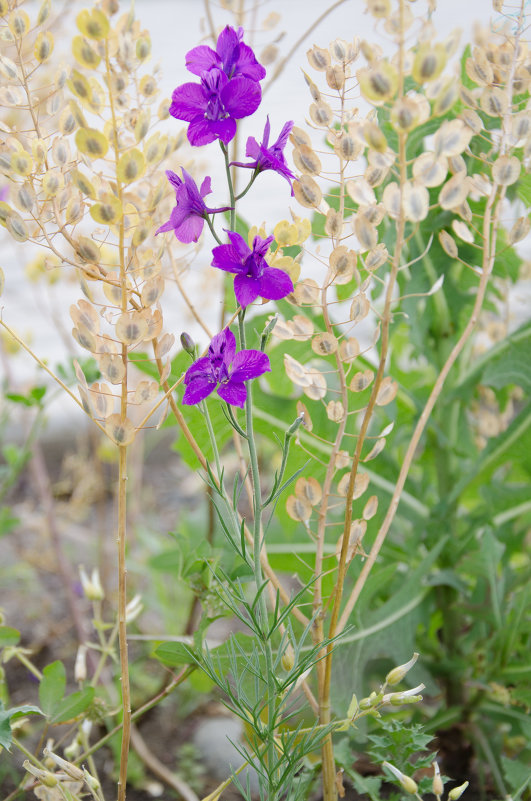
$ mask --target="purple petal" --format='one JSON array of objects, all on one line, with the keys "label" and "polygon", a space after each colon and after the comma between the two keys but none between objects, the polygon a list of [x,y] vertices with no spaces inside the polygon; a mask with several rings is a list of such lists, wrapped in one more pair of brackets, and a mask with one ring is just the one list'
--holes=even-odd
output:
[{"label": "purple petal", "polygon": [[212,379],[211,370],[211,365],[210,360],[206,355],[196,360],[188,369],[184,378],[185,385],[192,379],[202,375],[210,376]]},{"label": "purple petal", "polygon": [[251,251],[247,244],[245,240],[241,235],[236,232],[231,231],[227,231],[228,236],[231,243],[234,248],[238,254],[241,260],[243,261],[250,255]]},{"label": "purple petal", "polygon": [[262,146],[267,149],[269,140],[270,130],[270,126],[269,117],[267,114],[266,122],[264,128],[264,132],[263,137]]},{"label": "purple petal", "polygon": [[261,98],[261,90],[258,84],[246,78],[234,78],[220,91],[220,98],[224,107],[231,117],[238,119],[248,116],[254,113],[260,104]]},{"label": "purple petal", "polygon": [[256,82],[262,80],[266,74],[266,70],[257,60],[253,51],[249,46],[242,42],[240,44],[239,54],[234,74],[246,77]]},{"label": "purple petal", "polygon": [[218,37],[216,49],[217,54],[223,63],[223,68],[230,77],[230,71],[233,65],[234,57],[239,51],[239,46],[240,44],[238,34],[235,29],[228,25],[221,31]]},{"label": "purple petal", "polygon": [[175,89],[172,95],[172,102],[169,109],[169,113],[176,118],[182,120],[189,122],[203,114],[207,107],[207,99],[204,91],[201,85],[192,83],[185,83]]},{"label": "purple petal", "polygon": [[213,258],[211,265],[214,267],[230,273],[236,273],[241,272],[244,268],[241,258],[235,248],[231,245],[220,245],[212,249]]},{"label": "purple petal", "polygon": [[188,128],[187,135],[191,145],[200,146],[208,144],[219,138],[226,144],[234,138],[236,131],[236,124],[234,119],[228,118],[217,121],[205,119],[202,114],[191,121]]},{"label": "purple petal", "polygon": [[218,395],[229,404],[243,408],[247,397],[247,391],[244,383],[238,382],[233,382],[231,378],[228,382],[221,384],[218,388]]},{"label": "purple petal", "polygon": [[259,295],[264,298],[271,300],[278,300],[283,298],[293,291],[293,285],[292,280],[288,274],[282,270],[268,266],[266,266],[259,281],[260,285],[259,291]]},{"label": "purple petal", "polygon": [[156,233],[165,232],[170,230],[174,230],[179,227],[183,223],[186,218],[188,211],[184,206],[182,207],[178,205],[173,208],[168,222],[164,224],[158,229]]},{"label": "purple petal", "polygon": [[179,226],[175,228],[175,235],[179,241],[185,244],[188,244],[192,242],[197,242],[202,232],[204,225],[204,219],[197,215],[193,215],[187,217]]},{"label": "purple petal", "polygon": [[182,182],[181,178],[174,172],[170,170],[166,170],[166,175],[170,183],[177,189],[181,186]]},{"label": "purple petal", "polygon": [[254,137],[248,137],[246,145],[246,156],[255,159],[255,160],[259,158],[261,150],[260,151],[260,146]]},{"label": "purple petal", "polygon": [[243,308],[249,305],[259,296],[260,282],[258,279],[251,278],[245,275],[238,274],[235,278],[234,283],[234,289],[237,300],[241,307]]},{"label": "purple petal", "polygon": [[213,337],[208,350],[209,359],[215,358],[221,356],[225,364],[229,366],[233,359],[236,351],[236,339],[234,334],[229,328],[225,328],[219,333]]},{"label": "purple petal", "polygon": [[253,379],[271,370],[269,358],[265,353],[255,350],[242,350],[237,353],[233,362],[233,368],[231,374],[231,381],[244,381]]},{"label": "purple petal", "polygon": [[[279,136],[273,147],[277,149],[283,150],[287,143],[288,138],[294,125],[294,121],[288,121],[283,127]],[[264,143],[265,146],[265,140]]]},{"label": "purple petal", "polygon": [[194,48],[186,54],[186,66],[189,71],[199,76],[204,72],[214,67],[221,67],[221,61],[217,53],[211,48],[205,45],[201,45]]},{"label": "purple petal", "polygon": [[193,405],[199,403],[211,394],[215,388],[217,382],[213,378],[206,376],[198,376],[193,378],[187,386],[182,401],[182,403],[186,405]]},{"label": "purple petal", "polygon": [[265,239],[263,239],[257,235],[254,237],[253,244],[253,253],[261,257],[265,257],[271,243],[274,239],[274,236],[270,236]]},{"label": "purple petal", "polygon": [[199,191],[202,198],[204,198],[204,197],[212,192],[211,185],[211,180],[210,176],[206,176],[202,183]]}]

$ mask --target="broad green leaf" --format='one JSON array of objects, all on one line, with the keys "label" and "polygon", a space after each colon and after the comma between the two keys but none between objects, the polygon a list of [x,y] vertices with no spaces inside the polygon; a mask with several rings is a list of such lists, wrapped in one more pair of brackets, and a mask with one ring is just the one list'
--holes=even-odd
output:
[{"label": "broad green leaf", "polygon": [[63,698],[56,709],[51,721],[53,723],[62,723],[72,721],[80,715],[91,705],[94,698],[95,691],[93,687],[88,687],[83,690],[75,692]]},{"label": "broad green leaf", "polygon": [[11,721],[26,715],[37,714],[41,715],[43,714],[39,707],[31,705],[23,705],[6,710],[3,703],[0,699],[0,746],[10,751],[12,742]]},{"label": "broad green leaf", "polygon": [[55,713],[58,706],[64,695],[66,687],[66,673],[64,665],[61,661],[57,660],[44,668],[43,675],[39,687],[39,699],[42,710],[47,717],[52,717]]},{"label": "broad green leaf", "polygon": [[169,667],[175,667],[185,665],[194,665],[195,661],[193,657],[193,650],[188,646],[180,642],[165,642],[155,648],[154,656],[163,664]]}]

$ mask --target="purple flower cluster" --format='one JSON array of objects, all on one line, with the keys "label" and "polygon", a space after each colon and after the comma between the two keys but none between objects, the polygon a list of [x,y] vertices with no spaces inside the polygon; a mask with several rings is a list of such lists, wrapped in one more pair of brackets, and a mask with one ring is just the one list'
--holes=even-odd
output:
[{"label": "purple flower cluster", "polygon": [[255,378],[271,370],[268,356],[261,351],[251,350],[243,350],[236,353],[236,338],[228,327],[212,338],[207,355],[195,361],[185,374],[184,380],[186,387],[182,402],[187,405],[194,405],[205,399],[217,388],[218,395],[229,404],[243,408],[247,397],[247,390],[244,382]]},{"label": "purple flower cluster", "polygon": [[[226,146],[235,136],[238,120],[253,114],[261,102],[260,82],[266,75],[265,69],[257,60],[251,48],[243,42],[243,29],[227,26],[219,35],[215,50],[203,45],[190,50],[186,57],[186,68],[199,78],[199,83],[185,83],[174,90],[169,111],[173,117],[188,122],[188,140],[194,146],[201,146],[220,139],[228,163]],[[184,404],[193,405],[201,402],[217,389],[217,395],[231,405],[244,407],[247,397],[246,382],[271,370],[268,356],[261,351],[245,349],[236,353],[236,337],[227,327],[212,339],[206,355],[196,360],[185,374]],[[235,275],[234,289],[237,302],[243,311],[259,297],[269,300],[279,300],[293,291],[293,283],[287,273],[268,264],[266,258],[273,237],[255,236],[251,248],[240,234],[228,230],[228,244],[221,244],[213,249],[212,267]],[[211,193],[211,178],[206,176],[200,187],[182,167],[182,178],[170,170],[165,173],[176,192],[176,202],[169,219],[155,233],[173,230],[177,239],[186,244],[198,241],[206,220],[219,242],[209,215],[231,210],[231,207],[208,208],[204,198]],[[251,161],[246,163],[234,162],[234,166],[249,168],[254,171],[245,193],[261,171],[272,170],[287,179],[293,196],[292,181],[295,177],[288,167],[284,152],[293,124],[290,120],[283,127],[276,141],[269,145],[270,125],[268,116],[260,145],[253,136],[247,139],[246,155]]]},{"label": "purple flower cluster", "polygon": [[187,53],[186,64],[189,71],[200,77],[200,84],[186,83],[174,90],[169,113],[176,118],[188,122],[188,139],[193,146],[201,146],[219,139],[226,145],[235,137],[237,120],[255,113],[261,101],[261,91],[259,83],[265,76],[265,69],[257,61],[251,48],[242,42],[243,28],[236,30],[228,26],[219,35],[215,52],[208,46],[196,47]]}]

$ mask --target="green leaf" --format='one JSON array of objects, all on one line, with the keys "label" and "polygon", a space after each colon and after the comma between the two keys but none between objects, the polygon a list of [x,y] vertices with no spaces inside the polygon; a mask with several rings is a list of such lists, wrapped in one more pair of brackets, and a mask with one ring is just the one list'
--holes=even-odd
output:
[{"label": "green leaf", "polygon": [[95,691],[94,687],[88,687],[83,690],[75,692],[65,697],[59,704],[51,720],[52,723],[63,723],[72,721],[85,711],[93,702]]},{"label": "green leaf", "polygon": [[10,751],[12,742],[11,721],[26,715],[35,714],[43,715],[39,707],[31,705],[23,705],[6,710],[3,703],[0,699],[0,746]]},{"label": "green leaf", "polygon": [[40,704],[44,713],[47,717],[51,717],[56,711],[57,707],[64,695],[66,687],[66,673],[65,668],[62,662],[58,660],[44,667],[43,674],[39,687],[39,698]]},{"label": "green leaf", "polygon": [[7,534],[11,531],[17,526],[19,522],[19,518],[13,516],[9,507],[5,506],[0,509],[0,536]]},{"label": "green leaf", "polygon": [[188,646],[180,642],[164,642],[155,649],[154,656],[163,664],[169,667],[175,667],[185,665],[192,665],[196,663],[193,657],[193,650]]},{"label": "green leaf", "polygon": [[20,632],[13,628],[5,626],[0,626],[0,647],[11,646],[15,645],[19,642],[20,638]]}]

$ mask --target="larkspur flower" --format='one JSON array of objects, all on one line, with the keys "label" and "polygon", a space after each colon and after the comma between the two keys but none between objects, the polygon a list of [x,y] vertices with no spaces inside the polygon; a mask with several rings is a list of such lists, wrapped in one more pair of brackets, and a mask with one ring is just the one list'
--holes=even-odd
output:
[{"label": "larkspur flower", "polygon": [[186,66],[189,71],[199,76],[213,68],[222,69],[229,79],[243,77],[256,81],[262,80],[266,74],[266,69],[257,61],[252,49],[242,41],[243,37],[243,28],[239,27],[237,30],[227,25],[219,35],[215,50],[205,45],[198,46],[189,51],[186,56]]},{"label": "larkspur flower", "polygon": [[182,403],[188,405],[194,405],[205,399],[217,388],[218,395],[229,404],[243,408],[247,397],[247,390],[244,382],[255,378],[271,370],[269,359],[264,352],[253,350],[243,350],[236,353],[236,338],[227,327],[213,338],[208,349],[207,355],[196,360],[187,371],[184,380],[186,387]]},{"label": "larkspur flower", "polygon": [[176,205],[172,211],[169,220],[155,232],[159,233],[174,230],[176,238],[181,242],[187,244],[193,242],[197,242],[202,232],[206,215],[227,210],[231,207],[224,207],[217,209],[208,208],[204,201],[204,197],[211,193],[211,178],[206,176],[199,189],[193,178],[185,169],[181,167],[183,179],[171,170],[167,170],[166,174],[170,183],[176,188]]},{"label": "larkspur flower", "polygon": [[292,180],[296,177],[289,168],[283,151],[287,143],[288,137],[294,125],[294,121],[289,121],[284,125],[278,138],[272,145],[269,145],[270,126],[269,117],[267,117],[262,142],[260,145],[254,137],[249,137],[247,141],[246,150],[246,156],[254,160],[248,163],[232,162],[236,166],[253,169],[257,172],[272,170],[285,177],[290,185],[292,197],[293,195]]},{"label": "larkspur flower", "polygon": [[258,83],[248,78],[238,77],[229,80],[224,71],[214,67],[202,73],[200,84],[186,83],[176,88],[173,93],[169,113],[176,118],[189,123],[187,134],[189,142],[194,146],[203,146],[219,138],[225,145],[234,138],[236,131],[236,120],[253,114],[259,106],[261,98],[261,90]]},{"label": "larkspur flower", "polygon": [[241,235],[235,232],[227,231],[231,243],[218,246],[213,249],[213,257],[212,266],[230,273],[235,273],[234,290],[238,303],[244,308],[254,301],[258,296],[271,300],[278,300],[287,296],[293,289],[292,280],[286,272],[268,265],[265,259],[270,243],[274,240],[273,236],[263,239],[258,236],[254,237],[252,250],[247,244]]}]

